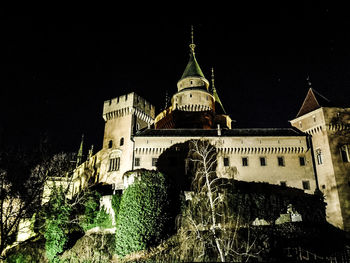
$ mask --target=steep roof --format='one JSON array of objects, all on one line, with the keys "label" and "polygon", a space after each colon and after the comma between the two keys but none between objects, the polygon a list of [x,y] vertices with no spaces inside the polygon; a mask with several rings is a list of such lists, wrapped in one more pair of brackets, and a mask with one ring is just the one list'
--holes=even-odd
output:
[{"label": "steep roof", "polygon": [[312,88],[309,88],[308,92],[300,109],[296,117],[297,118],[310,112],[322,107],[326,107],[331,106],[330,100],[329,100],[325,97],[316,91]]},{"label": "steep roof", "polygon": [[194,52],[191,52],[189,61],[181,77],[181,79],[188,77],[203,77],[204,79],[204,75],[195,57],[195,56]]},{"label": "steep roof", "polygon": [[[232,129],[221,129],[221,136],[223,137],[227,136],[228,137],[255,136],[260,137],[281,136],[279,137],[288,136],[305,136],[305,133],[302,132],[292,127],[293,128],[254,128]],[[135,136],[138,137],[200,137],[214,137],[218,136],[216,129],[146,129],[138,132]]]}]

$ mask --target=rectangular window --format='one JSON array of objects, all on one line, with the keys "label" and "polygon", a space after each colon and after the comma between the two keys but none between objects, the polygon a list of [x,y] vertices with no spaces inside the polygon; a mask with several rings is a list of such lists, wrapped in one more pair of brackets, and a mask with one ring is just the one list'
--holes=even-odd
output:
[{"label": "rectangular window", "polygon": [[242,157],[242,166],[248,166],[248,157]]},{"label": "rectangular window", "polygon": [[349,158],[348,147],[347,145],[343,145],[340,149],[342,160],[344,162],[348,162],[350,161]]},{"label": "rectangular window", "polygon": [[109,160],[109,168],[108,170],[109,172],[114,171],[118,171],[120,166],[120,157],[116,157],[118,158],[113,158]]},{"label": "rectangular window", "polygon": [[283,187],[286,187],[287,186],[287,182],[285,181],[280,181],[280,185]]},{"label": "rectangular window", "polygon": [[158,158],[152,158],[152,166],[156,166],[157,164],[157,162]]},{"label": "rectangular window", "polygon": [[322,151],[319,149],[316,150],[316,155],[317,163],[318,165],[323,164],[323,158]]},{"label": "rectangular window", "polygon": [[140,158],[135,158],[135,167],[139,167],[140,165]]},{"label": "rectangular window", "polygon": [[305,166],[305,157],[300,156],[299,158],[299,162],[300,166]]},{"label": "rectangular window", "polygon": [[278,166],[285,166],[285,164],[284,157],[280,157],[282,156],[278,157],[277,158],[278,162]]},{"label": "rectangular window", "polygon": [[225,167],[229,166],[229,158],[228,157],[224,157],[223,162],[224,160],[224,166],[227,166]]},{"label": "rectangular window", "polygon": [[262,166],[266,166],[266,157],[260,157],[260,165]]},{"label": "rectangular window", "polygon": [[303,189],[306,190],[310,190],[310,182],[308,181],[302,181]]}]

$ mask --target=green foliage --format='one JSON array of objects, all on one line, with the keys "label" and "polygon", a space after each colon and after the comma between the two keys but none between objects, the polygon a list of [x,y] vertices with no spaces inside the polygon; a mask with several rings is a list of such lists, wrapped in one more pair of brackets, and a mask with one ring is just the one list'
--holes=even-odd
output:
[{"label": "green foliage", "polygon": [[23,254],[21,253],[16,253],[18,254],[14,254],[8,257],[5,262],[8,263],[26,263],[35,262],[30,255]]},{"label": "green foliage", "polygon": [[122,196],[120,192],[117,192],[114,196],[113,194],[112,201],[112,207],[115,213],[115,222],[117,222],[117,220],[120,208],[121,198]]},{"label": "green foliage", "polygon": [[80,224],[84,231],[86,231],[96,226],[96,220],[99,210],[99,202],[101,195],[96,191],[94,191],[87,196],[85,201],[83,205],[84,207],[84,214],[81,219],[81,223]]},{"label": "green foliage", "polygon": [[80,226],[82,227],[85,232],[90,229],[96,227],[106,228],[110,228],[113,227],[112,222],[112,220],[109,214],[102,208],[100,208],[99,199],[100,201],[101,195],[96,191],[94,191],[87,196],[86,200],[83,205],[84,207],[84,214],[81,218],[80,223],[81,221]]},{"label": "green foliage", "polygon": [[116,254],[122,257],[132,252],[139,251],[156,244],[165,236],[165,228],[168,224],[169,216],[168,184],[166,178],[163,174],[153,171],[143,171],[141,174],[141,180],[136,180],[134,184],[130,185],[124,192],[121,199],[120,208],[116,228]]},{"label": "green foliage", "polygon": [[45,246],[47,258],[48,258],[50,262],[59,262],[58,255],[63,252],[66,244],[68,240],[68,234],[69,222],[71,211],[71,207],[67,201],[64,193],[61,186],[58,190],[54,186],[49,203],[49,208],[46,212],[45,229],[44,236],[46,240]]}]

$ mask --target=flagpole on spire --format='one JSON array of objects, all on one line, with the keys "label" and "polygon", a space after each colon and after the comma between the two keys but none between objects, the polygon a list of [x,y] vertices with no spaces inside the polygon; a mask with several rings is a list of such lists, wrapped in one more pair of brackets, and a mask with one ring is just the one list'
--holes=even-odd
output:
[{"label": "flagpole on spire", "polygon": [[193,25],[191,25],[191,44],[189,46],[192,52],[192,54],[194,54],[194,50],[196,46],[194,43],[194,32]]}]

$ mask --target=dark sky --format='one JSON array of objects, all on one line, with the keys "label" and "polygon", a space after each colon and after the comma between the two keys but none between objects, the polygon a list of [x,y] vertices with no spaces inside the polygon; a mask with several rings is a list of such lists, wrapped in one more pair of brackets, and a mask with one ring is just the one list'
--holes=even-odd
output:
[{"label": "dark sky", "polygon": [[210,80],[210,68],[214,66],[216,87],[226,110],[239,127],[289,127],[288,121],[297,114],[308,89],[306,77],[310,76],[313,88],[333,101],[350,102],[350,27],[347,8],[326,5],[302,6],[233,8],[214,12],[186,12],[182,14],[170,15],[161,11],[141,16],[118,10],[108,10],[85,13],[63,11],[39,12],[12,12],[2,11],[0,23],[1,36],[0,79],[0,138],[3,143],[32,147],[38,144],[41,138],[45,138],[58,151],[76,151],[79,146],[81,134],[85,133],[86,145],[94,144],[97,151],[101,147],[104,125],[102,114],[103,101],[134,91],[155,105],[158,112],[164,107],[166,90],[171,95],[176,92],[176,84],[184,70],[189,58],[190,26],[194,24],[197,59],[206,77]]}]

